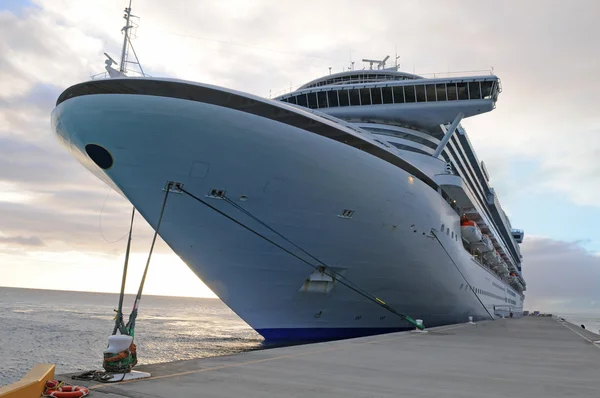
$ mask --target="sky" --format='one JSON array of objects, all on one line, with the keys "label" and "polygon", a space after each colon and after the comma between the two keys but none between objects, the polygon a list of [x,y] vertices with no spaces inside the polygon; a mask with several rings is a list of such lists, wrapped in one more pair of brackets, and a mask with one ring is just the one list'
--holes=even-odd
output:
[{"label": "sky", "polygon": [[[341,71],[365,58],[399,57],[400,70],[422,74],[492,69],[501,78],[503,91],[493,112],[462,121],[480,159],[485,161],[491,181],[514,227],[525,230],[523,273],[528,284],[526,308],[547,311],[600,313],[600,164],[600,56],[597,43],[600,3],[596,1],[431,1],[292,1],[260,0],[184,1],[134,0],[132,12],[140,18],[134,45],[146,72],[153,76],[179,78],[223,86],[267,97],[329,73]],[[0,0],[0,286],[117,292],[119,288],[131,205],[79,165],[57,142],[48,122],[56,99],[64,89],[104,70],[104,51],[119,59],[125,0]],[[153,257],[145,290],[149,294],[215,297],[162,241]],[[153,231],[139,218],[135,226],[128,292],[135,291],[145,262]]]}]

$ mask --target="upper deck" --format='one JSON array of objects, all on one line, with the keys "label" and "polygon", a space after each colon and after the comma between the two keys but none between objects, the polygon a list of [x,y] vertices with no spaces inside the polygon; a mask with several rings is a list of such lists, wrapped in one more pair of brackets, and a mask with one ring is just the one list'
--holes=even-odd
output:
[{"label": "upper deck", "polygon": [[333,75],[310,82],[293,92],[277,97],[278,100],[317,110],[345,119],[361,117],[388,120],[428,129],[435,129],[441,124],[449,123],[460,111],[466,117],[472,116],[493,110],[501,89],[499,78],[495,75],[454,78],[440,78],[426,79],[418,76],[388,71],[375,70],[362,72],[374,72],[359,74],[347,72],[343,74]]},{"label": "upper deck", "polygon": [[359,84],[375,82],[394,81],[411,80],[422,79],[422,77],[417,75],[397,71],[395,67],[390,69],[378,70],[370,70],[348,71],[321,77],[313,80],[299,87],[299,90],[310,88],[325,86],[349,84]]}]

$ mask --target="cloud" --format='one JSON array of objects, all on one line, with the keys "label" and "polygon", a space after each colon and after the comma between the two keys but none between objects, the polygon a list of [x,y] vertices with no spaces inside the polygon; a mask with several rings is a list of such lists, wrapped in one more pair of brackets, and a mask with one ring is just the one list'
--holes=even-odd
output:
[{"label": "cloud", "polygon": [[600,310],[600,256],[584,249],[579,242],[565,242],[542,237],[527,237],[521,247],[523,255],[526,260],[523,266],[524,276],[527,282],[526,302],[526,308],[544,311],[563,311],[570,312]]},{"label": "cloud", "polygon": [[27,246],[40,247],[45,246],[45,243],[39,237],[35,236],[26,237],[22,236],[0,236],[0,244],[5,243],[15,244],[23,246]]},{"label": "cloud", "polygon": [[[511,196],[513,204],[530,192],[560,195],[576,205],[599,206],[600,184],[600,121],[598,117],[600,82],[596,77],[600,64],[595,41],[600,3],[593,0],[572,3],[557,1],[506,1],[493,4],[474,0],[430,3],[383,1],[368,5],[339,0],[327,2],[310,0],[300,3],[273,1],[226,1],[198,3],[150,0],[134,2],[134,14],[142,16],[134,45],[147,72],[156,76],[168,76],[215,84],[262,95],[297,86],[329,72],[345,70],[353,60],[361,68],[360,58],[377,58],[398,51],[401,70],[418,73],[493,69],[502,79],[504,90],[494,112],[463,121],[480,159],[485,160],[493,182],[501,187],[500,198]],[[120,53],[123,1],[34,0],[34,6],[0,11],[0,155],[0,217],[4,235],[16,245],[38,238],[46,251],[76,250],[91,253],[122,253],[122,245],[108,243],[103,239],[116,240],[127,231],[130,207],[127,201],[112,192],[105,201],[107,188],[61,149],[50,130],[48,117],[61,90],[104,70],[104,50],[117,59]],[[561,305],[584,305],[587,295],[593,296],[593,277],[597,277],[596,257],[576,244],[528,237],[523,245],[525,274],[529,283],[528,302],[540,306],[562,299]],[[143,220],[138,223],[135,250],[147,250],[143,244],[152,232]],[[569,284],[587,287],[583,289],[568,288]],[[39,246],[29,245],[28,250],[41,250]],[[576,301],[568,301],[571,293]]]}]

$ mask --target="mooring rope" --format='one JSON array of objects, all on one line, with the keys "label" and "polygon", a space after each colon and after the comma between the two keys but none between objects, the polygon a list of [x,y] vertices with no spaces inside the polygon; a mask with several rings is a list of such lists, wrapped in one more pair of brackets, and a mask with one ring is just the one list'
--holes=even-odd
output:
[{"label": "mooring rope", "polygon": [[438,242],[451,261],[465,281],[470,290],[471,290],[484,309],[485,309],[489,316],[490,316],[491,320],[495,320],[494,316],[492,316],[479,297],[472,286],[461,271],[460,270],[458,266],[454,261],[440,240],[435,233],[434,229],[432,229],[431,232]]},{"label": "mooring rope", "polygon": [[229,215],[208,203],[197,196],[189,192],[180,186],[179,190],[199,202],[206,206],[264,240],[290,255],[313,268],[337,281],[360,295],[410,323],[420,330],[424,329],[423,325],[418,323],[409,316],[398,312],[384,301],[371,294],[354,283],[345,281],[346,277],[340,278],[335,278],[339,274],[329,270],[329,269],[315,265],[282,246]]},{"label": "mooring rope", "polygon": [[153,252],[156,241],[163,218],[168,196],[172,186],[172,182],[168,182],[165,190],[166,190],[159,216],[146,263],[144,271],[137,294],[135,299],[133,308],[128,320],[126,327],[129,332],[128,334],[134,338],[134,334],[135,324],[144,286],[150,262]]},{"label": "mooring rope", "polygon": [[135,207],[133,207],[132,212],[127,245],[124,263],[124,267],[123,271],[121,287],[118,306],[114,329],[112,334],[115,335],[119,330],[123,334],[128,334],[125,326],[123,320],[123,315],[122,310],[124,298],[126,281],[128,269],[128,264],[130,252],[132,237],[132,233],[135,214]]}]

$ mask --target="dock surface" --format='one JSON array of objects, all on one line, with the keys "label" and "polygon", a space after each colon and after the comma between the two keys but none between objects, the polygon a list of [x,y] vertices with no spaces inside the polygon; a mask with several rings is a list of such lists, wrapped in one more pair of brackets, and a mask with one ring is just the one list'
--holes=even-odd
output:
[{"label": "dock surface", "polygon": [[116,384],[102,384],[90,382],[92,396],[103,398],[130,397],[254,397],[258,398],[279,397],[458,397],[489,398],[526,397],[600,397],[600,347],[593,342],[600,337],[576,326],[547,317],[526,317],[518,319],[504,319],[474,324],[462,324],[429,329],[428,333],[405,332],[346,340],[254,351],[234,355],[143,366],[139,370],[152,373],[153,378]]}]

